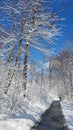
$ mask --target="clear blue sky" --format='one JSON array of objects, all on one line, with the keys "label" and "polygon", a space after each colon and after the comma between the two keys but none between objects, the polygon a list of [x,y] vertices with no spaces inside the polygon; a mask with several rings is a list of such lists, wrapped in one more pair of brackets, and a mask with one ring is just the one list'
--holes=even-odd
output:
[{"label": "clear blue sky", "polygon": [[56,9],[63,8],[61,7],[65,7],[65,10],[59,14],[61,16],[59,17],[63,17],[67,19],[61,23],[64,25],[65,25],[67,26],[63,26],[62,33],[63,31],[63,36],[61,37],[60,38],[57,42],[58,42],[58,46],[56,48],[56,52],[55,50],[56,53],[60,51],[61,47],[62,49],[64,45],[67,40],[72,40],[73,42],[73,0],[54,0],[54,5]]}]

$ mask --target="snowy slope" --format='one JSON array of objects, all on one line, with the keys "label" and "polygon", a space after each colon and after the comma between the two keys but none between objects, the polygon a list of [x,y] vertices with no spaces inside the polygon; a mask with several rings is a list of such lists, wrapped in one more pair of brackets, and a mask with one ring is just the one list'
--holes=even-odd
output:
[{"label": "snowy slope", "polygon": [[5,113],[5,112],[1,110],[0,113],[0,130],[29,130],[31,126],[32,127],[36,121],[40,119],[40,115],[49,107],[51,102],[52,102],[52,99],[49,99],[48,102],[44,103],[46,102],[34,101],[35,102],[30,101],[32,102],[27,101],[28,103],[28,105],[25,109],[24,103],[20,103],[18,106],[17,111],[16,109],[16,113],[12,114]]},{"label": "snowy slope", "polygon": [[67,101],[69,100],[65,100],[61,102],[61,106],[62,106],[63,113],[65,117],[66,122],[68,126],[69,130],[73,130],[73,102]]}]

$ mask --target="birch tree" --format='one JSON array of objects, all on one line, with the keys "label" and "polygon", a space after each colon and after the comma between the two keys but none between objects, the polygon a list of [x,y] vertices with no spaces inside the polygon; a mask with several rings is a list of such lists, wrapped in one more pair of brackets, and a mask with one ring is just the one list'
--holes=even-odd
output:
[{"label": "birch tree", "polygon": [[[39,51],[46,54],[49,52],[49,44],[54,44],[54,42],[55,38],[61,34],[60,31],[60,29],[57,22],[64,19],[59,18],[56,11],[55,13],[53,9],[52,8],[52,4],[50,1],[36,0],[34,3],[34,0],[28,0],[30,1],[24,0],[15,0],[17,1],[11,0],[13,1],[8,0],[4,0],[4,4],[3,7],[1,7],[3,11],[2,13],[3,17],[3,24],[5,24],[5,28],[3,25],[2,32],[4,32],[6,36],[2,37],[5,39],[0,38],[3,42],[3,50],[5,51],[4,55],[6,55],[6,59],[8,59],[8,62],[15,63],[15,67],[16,66],[22,63],[24,65],[23,70],[23,86],[24,90],[26,89],[27,79],[27,71],[29,56],[29,51],[30,47],[33,48],[34,48]],[[13,71],[11,76],[10,74],[10,79],[8,84],[7,86],[7,90],[4,92],[7,93],[11,84],[12,79],[14,75],[14,71]],[[21,54],[24,58],[23,62],[21,59]],[[42,42],[44,39],[45,43]],[[13,2],[13,6],[12,4]],[[6,61],[7,63],[7,60]]]}]

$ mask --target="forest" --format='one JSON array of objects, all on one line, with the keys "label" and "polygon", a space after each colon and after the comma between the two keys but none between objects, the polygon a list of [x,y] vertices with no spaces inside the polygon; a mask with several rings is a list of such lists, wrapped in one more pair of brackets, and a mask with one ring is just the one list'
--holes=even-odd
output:
[{"label": "forest", "polygon": [[[61,14],[62,14],[66,7],[62,7],[58,9],[55,9],[53,2],[53,0],[27,0],[2,0],[0,3],[0,101],[0,109],[4,112],[11,114],[12,113],[16,113],[16,111],[21,107],[19,106],[24,106],[24,111],[26,111],[29,107],[32,102],[32,105],[35,101],[42,102],[48,102],[49,99],[60,98],[63,100],[73,101],[73,40],[66,40],[63,46],[60,50],[60,51],[55,53],[57,46],[61,46],[61,40],[59,44],[59,42],[58,38],[60,38],[64,36],[63,27],[66,20],[65,17],[61,17],[60,13]],[[64,28],[67,28],[67,24],[66,27]]]}]

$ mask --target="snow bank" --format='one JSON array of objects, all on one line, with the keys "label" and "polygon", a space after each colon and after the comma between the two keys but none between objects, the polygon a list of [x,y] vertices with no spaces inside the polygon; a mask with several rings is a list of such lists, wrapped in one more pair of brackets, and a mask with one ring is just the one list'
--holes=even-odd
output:
[{"label": "snow bank", "polygon": [[65,100],[61,102],[61,106],[62,106],[63,113],[65,117],[66,122],[68,126],[69,130],[73,130],[73,102],[67,101],[69,100]]},{"label": "snow bank", "polygon": [[5,113],[2,111],[0,111],[0,130],[28,130],[33,126],[36,121],[40,119],[41,114],[51,105],[49,104],[53,101],[50,99],[49,98],[47,102],[34,101],[33,103],[32,101],[27,103],[28,104],[26,108],[25,109],[25,105],[26,104],[22,103],[19,104],[15,114],[11,114]]}]

